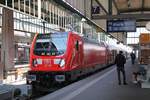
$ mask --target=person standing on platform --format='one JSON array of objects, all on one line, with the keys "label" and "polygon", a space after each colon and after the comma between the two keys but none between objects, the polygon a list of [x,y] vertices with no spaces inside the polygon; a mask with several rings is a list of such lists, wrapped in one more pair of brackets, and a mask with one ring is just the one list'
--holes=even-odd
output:
[{"label": "person standing on platform", "polygon": [[126,63],[126,59],[124,55],[123,56],[123,51],[119,51],[119,55],[118,53],[115,59],[115,63],[117,67],[118,79],[118,84],[121,85],[121,79],[120,72],[122,72],[123,77],[123,81],[124,85],[127,85],[126,81],[126,77],[125,73],[124,64]]},{"label": "person standing on platform", "polygon": [[134,64],[136,57],[134,53],[133,52],[130,54],[132,63],[134,66]]}]

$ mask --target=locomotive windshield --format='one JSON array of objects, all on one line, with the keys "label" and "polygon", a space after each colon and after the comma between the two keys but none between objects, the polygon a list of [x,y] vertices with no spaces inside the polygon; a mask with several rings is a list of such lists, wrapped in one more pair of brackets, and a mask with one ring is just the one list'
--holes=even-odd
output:
[{"label": "locomotive windshield", "polygon": [[53,55],[53,56],[58,55],[64,54],[64,53],[66,50],[67,40],[68,34],[65,32],[66,33],[62,32],[64,33],[59,33],[43,34],[38,34],[35,45],[34,52],[35,55],[44,55],[48,56]]}]

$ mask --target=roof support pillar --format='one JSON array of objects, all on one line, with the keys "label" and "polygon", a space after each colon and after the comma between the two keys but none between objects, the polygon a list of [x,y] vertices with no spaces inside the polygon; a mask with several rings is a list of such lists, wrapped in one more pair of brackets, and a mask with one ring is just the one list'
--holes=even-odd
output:
[{"label": "roof support pillar", "polygon": [[112,4],[113,0],[110,0],[108,1],[109,5],[108,3],[109,7],[108,6],[109,11],[108,9],[109,15],[112,15]]},{"label": "roof support pillar", "polygon": [[13,15],[13,11],[6,8],[3,8],[2,21],[2,38],[1,53],[1,60],[2,66],[0,66],[0,69],[2,78],[5,77],[5,73],[9,70],[12,70],[14,67],[14,54],[15,50],[14,41],[14,24]]},{"label": "roof support pillar", "polygon": [[42,4],[41,0],[38,0],[38,18],[41,19],[41,2]]}]

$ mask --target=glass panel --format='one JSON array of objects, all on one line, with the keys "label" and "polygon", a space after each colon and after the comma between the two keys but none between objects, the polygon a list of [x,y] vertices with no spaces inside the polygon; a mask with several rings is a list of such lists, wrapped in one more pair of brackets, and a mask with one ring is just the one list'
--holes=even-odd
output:
[{"label": "glass panel", "polygon": [[127,44],[137,44],[139,42],[139,38],[127,38]]},{"label": "glass panel", "polygon": [[42,14],[41,12],[42,16],[41,14],[42,19],[44,19],[45,14],[44,16],[45,9],[45,5],[44,0],[41,0],[41,10]]},{"label": "glass panel", "polygon": [[6,1],[7,0],[0,0],[0,4],[1,4],[5,5]]},{"label": "glass panel", "polygon": [[18,3],[18,0],[14,0],[14,8],[16,9],[20,8],[18,6],[19,1]]},{"label": "glass panel", "polygon": [[49,17],[49,23],[51,23],[51,16],[52,18],[51,13],[51,3],[50,2],[48,3],[49,7],[48,5]]},{"label": "glass panel", "polygon": [[15,65],[26,64],[30,63],[29,62],[29,47],[22,47],[20,46],[24,44],[19,45],[19,47],[16,43],[15,50],[16,48],[15,53],[15,60],[14,58]]},{"label": "glass panel", "polygon": [[66,33],[54,33],[52,34],[39,34],[37,37],[37,38],[35,46],[34,53],[37,55],[58,55],[62,54],[66,51],[66,47],[68,34]]},{"label": "glass panel", "polygon": [[150,33],[149,31],[142,27],[143,28],[138,28],[137,27],[136,32],[128,32],[127,35],[127,44],[137,44],[139,41],[139,35],[142,33]]},{"label": "glass panel", "polygon": [[7,0],[7,6],[12,7],[12,0]]},{"label": "glass panel", "polygon": [[24,11],[24,0],[20,0],[20,9],[23,13]]},{"label": "glass panel", "polygon": [[53,19],[54,17],[54,24],[56,24],[56,17],[57,19],[56,14],[56,6],[54,4],[54,8],[53,11],[54,9],[53,15],[54,13]]},{"label": "glass panel", "polygon": [[142,33],[149,33],[149,31],[144,28],[138,28],[137,27],[136,32],[129,32],[127,33],[127,37],[140,37],[138,36]]},{"label": "glass panel", "polygon": [[38,17],[38,5],[37,2],[38,4],[37,0],[35,0],[35,16]]},{"label": "glass panel", "polygon": [[34,16],[35,14],[35,0],[29,0],[29,10],[30,14]]},{"label": "glass panel", "polygon": [[25,0],[25,12],[28,13],[29,13],[29,0]]}]

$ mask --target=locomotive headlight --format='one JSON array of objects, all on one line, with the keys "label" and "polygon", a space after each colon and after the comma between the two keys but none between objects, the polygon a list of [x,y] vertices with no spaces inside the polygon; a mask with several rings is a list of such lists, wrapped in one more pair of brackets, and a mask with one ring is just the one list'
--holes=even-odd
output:
[{"label": "locomotive headlight", "polygon": [[33,63],[32,61],[33,67],[37,66],[37,60],[35,59],[33,59]]},{"label": "locomotive headlight", "polygon": [[60,62],[60,67],[63,67],[65,64],[65,60],[63,58]]},{"label": "locomotive headlight", "polygon": [[60,64],[61,60],[62,59],[54,59],[54,64]]},{"label": "locomotive headlight", "polygon": [[54,64],[59,64],[61,68],[62,67],[65,65],[65,60],[63,59],[54,59]]},{"label": "locomotive headlight", "polygon": [[37,66],[38,64],[42,64],[42,59],[33,59],[33,66]]}]

